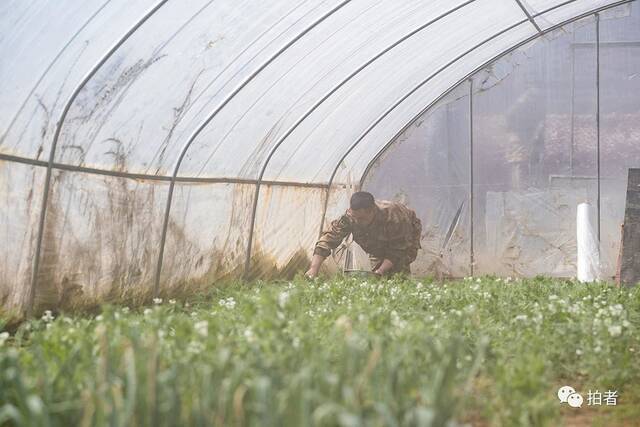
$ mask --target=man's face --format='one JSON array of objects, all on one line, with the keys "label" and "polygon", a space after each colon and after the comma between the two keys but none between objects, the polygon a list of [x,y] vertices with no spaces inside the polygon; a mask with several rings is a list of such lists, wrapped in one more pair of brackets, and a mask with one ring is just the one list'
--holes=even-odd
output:
[{"label": "man's face", "polygon": [[366,226],[370,224],[373,220],[375,215],[375,210],[372,208],[368,208],[364,209],[348,209],[349,214],[354,220],[358,225]]}]

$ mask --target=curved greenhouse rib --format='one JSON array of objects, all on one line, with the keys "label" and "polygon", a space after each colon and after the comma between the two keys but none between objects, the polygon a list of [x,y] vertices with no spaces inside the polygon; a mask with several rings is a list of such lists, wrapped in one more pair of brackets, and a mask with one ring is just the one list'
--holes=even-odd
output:
[{"label": "curved greenhouse rib", "polygon": [[154,283],[154,295],[158,294],[161,273],[169,218],[175,184],[178,172],[186,153],[193,142],[202,131],[217,115],[240,91],[277,58],[294,44],[317,26],[343,7],[352,1],[350,0],[344,0],[311,24],[300,33],[294,37],[281,48],[276,53],[263,63],[230,93],[198,127],[191,135],[183,147],[178,158],[171,178],[163,222],[160,245],[160,251],[156,267]]},{"label": "curved greenhouse rib", "polygon": [[260,171],[253,200],[249,232],[250,231],[247,247],[245,262],[244,273],[245,277],[247,276],[250,268],[251,256],[256,214],[261,182],[267,167],[271,159],[277,150],[286,139],[298,126],[332,95],[363,70],[385,54],[416,34],[440,20],[474,2],[476,0],[467,0],[424,24],[418,27],[385,48],[356,69],[324,95],[297,120],[278,140],[269,153]]},{"label": "curved greenhouse rib", "polygon": [[56,149],[62,126],[73,103],[79,94],[88,82],[119,48],[158,10],[169,0],[161,0],[142,17],[118,42],[114,44],[111,48],[89,72],[76,88],[67,102],[63,111],[57,123],[48,161],[42,203],[39,220],[35,254],[27,306],[27,314],[30,315],[33,308],[39,265],[41,250],[51,178]]},{"label": "curved greenhouse rib", "polygon": [[14,115],[4,133],[0,138],[0,144],[2,144],[25,107],[28,101],[34,93],[37,88],[53,66],[75,39],[89,24],[107,5],[112,0],[108,0],[97,9],[72,36],[68,41],[60,50],[46,68],[26,96]]},{"label": "curved greenhouse rib", "polygon": [[[636,1],[637,0],[623,0],[606,5],[581,14],[546,29],[540,34],[532,36],[504,51],[484,63],[462,78],[443,93],[418,113],[404,126],[381,148],[367,165],[360,179],[359,184],[361,188],[371,168],[402,133],[406,131],[411,125],[436,104],[453,90],[483,68],[496,61],[506,55],[534,40],[565,25],[598,13],[605,10]],[[535,17],[546,14],[550,11],[559,8],[557,6],[534,15]],[[336,171],[340,164],[346,157],[346,155],[341,158],[336,167]],[[333,184],[330,178],[329,187]],[[560,6],[570,3],[566,2]]]}]

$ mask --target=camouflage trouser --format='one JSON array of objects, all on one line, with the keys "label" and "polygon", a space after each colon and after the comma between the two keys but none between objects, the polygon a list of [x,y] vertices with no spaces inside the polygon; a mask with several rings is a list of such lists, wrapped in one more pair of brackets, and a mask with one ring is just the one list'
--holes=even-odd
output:
[{"label": "camouflage trouser", "polygon": [[[397,264],[394,264],[392,268],[385,273],[385,275],[402,274],[411,275],[410,265],[415,259],[417,255],[417,248],[411,250],[403,260],[403,262]],[[371,265],[372,271],[375,271],[383,263],[384,259],[382,258],[370,255],[369,257]]]}]

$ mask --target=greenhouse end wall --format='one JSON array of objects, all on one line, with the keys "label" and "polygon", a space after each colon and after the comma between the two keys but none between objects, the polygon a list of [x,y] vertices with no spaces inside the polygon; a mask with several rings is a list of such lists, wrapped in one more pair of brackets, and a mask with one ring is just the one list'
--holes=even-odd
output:
[{"label": "greenhouse end wall", "polygon": [[[468,243],[456,248],[453,241],[446,244],[458,255],[457,262],[446,270],[451,276],[463,276],[469,272],[507,276],[534,276],[540,274],[563,277],[576,276],[576,212],[578,203],[587,202],[593,207],[593,230],[601,232],[600,255],[601,279],[611,280],[616,273],[628,167],[640,167],[640,59],[640,9],[633,3],[567,25],[504,57],[477,73],[418,119],[394,141],[365,176],[364,187],[379,197],[406,201],[417,210],[423,222],[423,250],[416,263],[416,271],[439,275],[443,258],[439,253],[450,225],[458,221],[453,235],[464,234],[467,240],[473,239],[473,259]],[[473,223],[464,214],[457,220],[456,196],[449,196],[453,184],[468,190],[472,180],[474,189],[466,200],[473,203]],[[472,119],[458,104],[472,83]],[[449,179],[452,168],[467,171],[466,177],[456,184]],[[473,127],[472,143],[467,132],[471,122]]]}]

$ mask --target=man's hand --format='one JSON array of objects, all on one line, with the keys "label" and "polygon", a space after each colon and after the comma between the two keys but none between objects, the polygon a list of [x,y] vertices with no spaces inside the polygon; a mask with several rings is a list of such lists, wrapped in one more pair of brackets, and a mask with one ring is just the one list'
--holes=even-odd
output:
[{"label": "man's hand", "polygon": [[393,264],[390,260],[386,259],[384,259],[380,266],[375,270],[374,269],[374,273],[380,275],[378,276],[383,276],[386,272],[393,268]]},{"label": "man's hand", "polygon": [[319,269],[323,262],[325,258],[319,254],[315,254],[312,259],[310,268],[308,270],[305,274],[306,277],[310,278],[314,278],[318,276]]},{"label": "man's hand", "polygon": [[313,278],[317,277],[318,273],[318,270],[313,268],[309,268],[309,269],[305,274],[306,277],[309,278],[313,279]]}]

